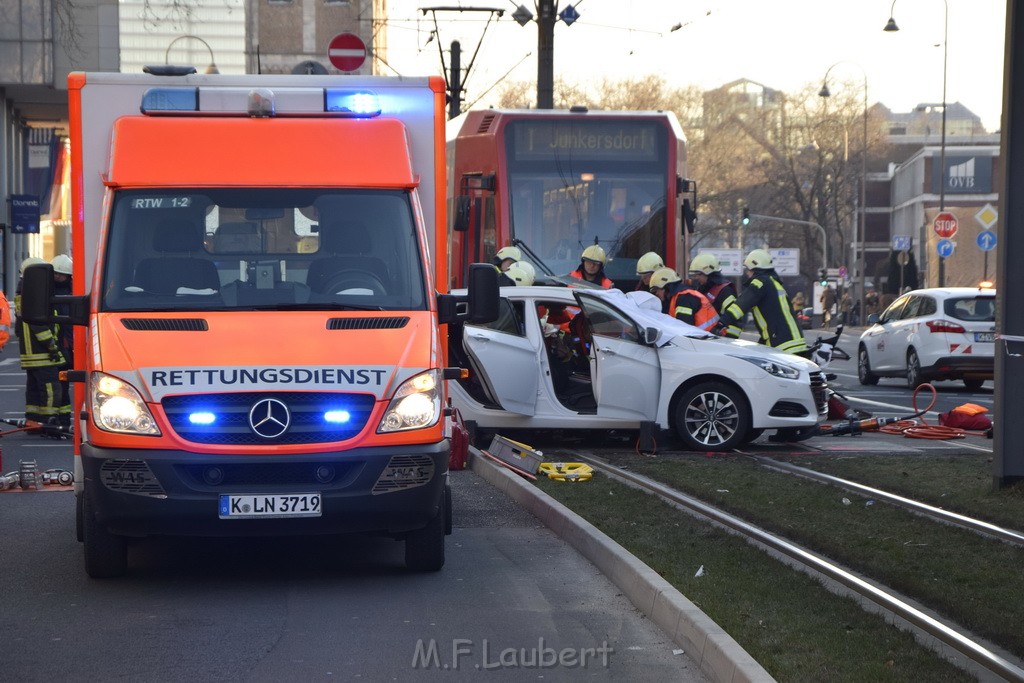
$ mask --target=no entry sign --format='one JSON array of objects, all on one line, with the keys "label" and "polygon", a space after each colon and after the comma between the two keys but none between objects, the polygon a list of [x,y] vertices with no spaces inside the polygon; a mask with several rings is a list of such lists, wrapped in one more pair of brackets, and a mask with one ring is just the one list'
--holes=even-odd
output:
[{"label": "no entry sign", "polygon": [[933,222],[933,229],[937,236],[944,239],[952,238],[956,233],[958,229],[958,224],[957,219],[951,212],[941,212],[935,218]]},{"label": "no entry sign", "polygon": [[328,57],[332,65],[342,71],[349,72],[358,70],[364,64],[366,57],[366,45],[358,35],[351,33],[341,33],[332,38],[328,47]]}]

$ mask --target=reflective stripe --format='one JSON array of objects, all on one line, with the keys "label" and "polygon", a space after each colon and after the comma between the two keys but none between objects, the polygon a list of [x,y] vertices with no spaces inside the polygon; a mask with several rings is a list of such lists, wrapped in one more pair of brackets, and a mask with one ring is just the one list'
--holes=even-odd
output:
[{"label": "reflective stripe", "polygon": [[680,306],[676,308],[675,314],[677,315],[681,312],[687,315],[693,315],[693,309],[688,307]]}]

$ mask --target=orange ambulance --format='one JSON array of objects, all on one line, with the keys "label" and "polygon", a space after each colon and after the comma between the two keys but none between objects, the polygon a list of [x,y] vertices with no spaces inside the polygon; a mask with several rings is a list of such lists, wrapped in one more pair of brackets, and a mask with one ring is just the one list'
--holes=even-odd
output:
[{"label": "orange ambulance", "polygon": [[192,68],[154,67],[144,74],[74,73],[69,78],[72,170],[74,295],[54,298],[49,265],[26,272],[24,315],[45,320],[59,303],[76,329],[74,382],[77,519],[87,573],[94,577],[118,576],[127,570],[129,539],[153,535],[265,536],[367,532],[404,539],[406,565],[415,570],[437,570],[444,564],[444,536],[450,532],[446,376],[442,326],[457,319],[493,320],[498,306],[494,268],[480,266],[467,298],[446,294],[445,226],[444,85],[440,78],[197,75]]}]

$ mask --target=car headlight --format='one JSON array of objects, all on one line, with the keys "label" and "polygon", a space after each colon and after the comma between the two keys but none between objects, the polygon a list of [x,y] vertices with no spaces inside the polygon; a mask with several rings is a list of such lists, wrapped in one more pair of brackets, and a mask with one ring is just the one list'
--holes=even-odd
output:
[{"label": "car headlight", "polygon": [[415,376],[404,382],[396,391],[377,429],[378,433],[401,431],[430,427],[436,423],[441,414],[440,376],[438,370],[431,370]]},{"label": "car headlight", "polygon": [[796,368],[773,360],[769,358],[746,356],[732,356],[753,364],[761,368],[768,373],[777,377],[794,380],[800,378],[800,371]]},{"label": "car headlight", "polygon": [[150,411],[136,389],[126,382],[105,373],[96,372],[91,375],[90,393],[93,419],[98,427],[106,431],[121,433],[158,436],[161,434]]}]

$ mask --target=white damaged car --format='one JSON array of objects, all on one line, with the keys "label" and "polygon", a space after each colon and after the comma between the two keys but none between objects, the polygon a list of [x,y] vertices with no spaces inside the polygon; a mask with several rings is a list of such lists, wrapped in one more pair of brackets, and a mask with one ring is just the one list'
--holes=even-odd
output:
[{"label": "white damaged car", "polygon": [[538,287],[502,287],[500,318],[488,324],[454,324],[449,326],[449,363],[471,369],[468,378],[449,382],[449,396],[471,429],[493,431],[509,429],[655,429],[672,431],[688,450],[725,451],[752,441],[766,430],[782,430],[778,436],[800,438],[827,416],[827,387],[823,372],[814,362],[752,342],[714,336],[661,313],[658,300],[646,292]]}]

